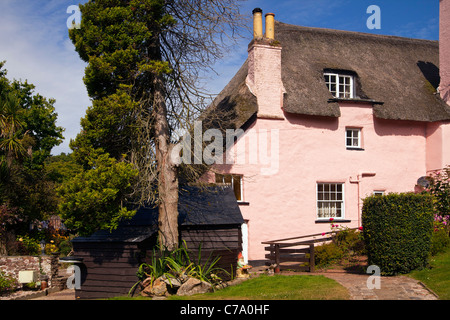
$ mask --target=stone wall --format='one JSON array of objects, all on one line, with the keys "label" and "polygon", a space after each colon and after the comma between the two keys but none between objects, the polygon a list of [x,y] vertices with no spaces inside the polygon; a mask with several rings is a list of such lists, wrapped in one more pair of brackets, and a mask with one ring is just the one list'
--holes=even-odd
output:
[{"label": "stone wall", "polygon": [[26,271],[30,270],[37,271],[39,275],[43,273],[48,276],[49,282],[49,286],[52,286],[52,280],[57,278],[58,272],[58,255],[53,255],[51,256],[0,256],[0,271],[4,272],[7,275],[13,276],[17,281],[19,278],[19,271]]}]

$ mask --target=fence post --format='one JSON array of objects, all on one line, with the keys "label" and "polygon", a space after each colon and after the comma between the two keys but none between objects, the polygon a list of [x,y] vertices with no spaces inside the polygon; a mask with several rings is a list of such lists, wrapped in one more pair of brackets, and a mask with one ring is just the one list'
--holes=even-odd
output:
[{"label": "fence post", "polygon": [[277,273],[281,272],[280,271],[280,257],[279,248],[280,248],[279,244],[275,244],[275,268],[274,272]]},{"label": "fence post", "polygon": [[310,259],[309,263],[310,267],[308,268],[311,270],[309,270],[312,274],[315,270],[315,265],[314,248],[314,243],[311,243],[310,246]]}]

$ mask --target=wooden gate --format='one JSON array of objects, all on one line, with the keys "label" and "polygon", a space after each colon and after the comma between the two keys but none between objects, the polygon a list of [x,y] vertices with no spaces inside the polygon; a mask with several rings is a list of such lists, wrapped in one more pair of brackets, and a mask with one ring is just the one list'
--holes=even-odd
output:
[{"label": "wooden gate", "polygon": [[[292,263],[285,268],[314,272],[315,268],[314,257],[314,248],[315,244],[332,240],[336,232],[332,231],[333,232],[328,232],[308,235],[290,238],[268,241],[262,242],[262,244],[269,245],[265,247],[265,251],[269,252],[264,256],[268,260],[265,265],[274,265],[275,274],[276,273],[280,272],[281,264],[288,262]],[[291,264],[296,262],[296,265]],[[300,265],[301,262],[304,265]]]}]

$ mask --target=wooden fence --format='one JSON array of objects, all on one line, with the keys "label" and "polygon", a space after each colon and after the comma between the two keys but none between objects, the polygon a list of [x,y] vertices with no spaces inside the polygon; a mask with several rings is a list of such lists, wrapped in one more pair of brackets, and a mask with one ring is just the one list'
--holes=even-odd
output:
[{"label": "wooden fence", "polygon": [[[262,242],[262,244],[266,244],[265,250],[268,252],[265,256],[267,260],[266,265],[274,265],[275,274],[276,273],[280,272],[281,264],[287,262],[292,263],[286,267],[295,270],[314,272],[315,268],[314,255],[314,247],[316,243],[320,243],[332,240],[334,235],[336,234],[336,230],[331,232],[327,232],[296,237]],[[299,262],[305,265],[295,264],[291,264]]]}]

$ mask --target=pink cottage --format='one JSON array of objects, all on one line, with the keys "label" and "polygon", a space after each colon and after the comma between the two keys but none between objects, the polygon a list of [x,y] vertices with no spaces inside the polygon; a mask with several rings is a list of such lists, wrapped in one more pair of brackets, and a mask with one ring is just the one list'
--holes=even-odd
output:
[{"label": "pink cottage", "polygon": [[274,14],[266,14],[266,33],[262,34],[262,9],[254,9],[254,38],[248,47],[248,59],[215,101],[215,107],[230,112],[234,118],[232,128],[238,137],[228,150],[225,164],[215,164],[203,178],[209,182],[232,183],[245,221],[243,227],[243,252],[246,260],[264,260],[264,241],[330,231],[329,219],[342,226],[357,227],[361,225],[361,199],[369,195],[413,191],[420,185],[421,177],[450,163],[450,38],[450,0],[441,0],[440,42],[288,25],[274,20]]}]

